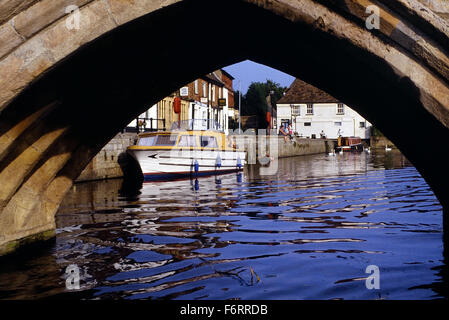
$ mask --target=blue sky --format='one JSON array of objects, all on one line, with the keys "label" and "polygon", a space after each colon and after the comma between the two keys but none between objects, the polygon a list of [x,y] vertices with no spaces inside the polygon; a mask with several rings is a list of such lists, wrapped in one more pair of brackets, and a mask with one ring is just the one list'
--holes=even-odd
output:
[{"label": "blue sky", "polygon": [[232,75],[235,79],[233,85],[236,92],[239,88],[239,84],[238,80],[241,80],[242,93],[245,94],[251,82],[264,82],[268,79],[272,80],[276,82],[285,87],[289,87],[295,78],[289,75],[277,70],[264,65],[253,62],[248,60],[222,68]]}]

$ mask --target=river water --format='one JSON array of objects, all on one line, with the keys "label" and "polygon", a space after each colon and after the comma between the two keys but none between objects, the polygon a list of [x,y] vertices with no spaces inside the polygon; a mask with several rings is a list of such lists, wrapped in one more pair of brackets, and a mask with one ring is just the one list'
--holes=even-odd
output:
[{"label": "river water", "polygon": [[[136,186],[119,179],[106,181],[75,184],[56,215],[57,236],[54,242],[28,256],[11,259],[0,266],[0,298],[15,299],[55,298],[72,299],[144,298],[155,299],[429,299],[444,298],[447,285],[447,265],[443,262],[442,209],[433,193],[414,167],[397,151],[330,155],[316,155],[279,159],[277,174],[260,176],[259,166],[248,166],[243,173],[181,181],[146,183]],[[75,264],[80,273],[80,290],[69,290],[66,286],[66,267]],[[368,265],[378,266],[379,289],[367,289]]]}]

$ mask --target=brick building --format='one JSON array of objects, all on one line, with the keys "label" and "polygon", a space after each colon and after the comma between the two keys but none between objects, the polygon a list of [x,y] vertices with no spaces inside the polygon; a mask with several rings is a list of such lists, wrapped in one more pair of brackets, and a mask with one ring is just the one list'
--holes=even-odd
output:
[{"label": "brick building", "polygon": [[[235,119],[234,96],[232,82],[234,78],[224,70],[220,69],[203,76],[188,84],[178,90],[151,107],[137,119],[132,121],[127,127],[128,131],[134,131],[139,126],[139,131],[158,130],[169,130],[173,122],[178,121],[178,115],[174,113],[173,106],[175,97],[181,97],[181,120],[192,120],[194,130],[203,130],[212,128],[214,120],[218,123],[220,129],[228,133],[229,127],[229,120]],[[221,105],[219,105],[219,99],[224,99]]]}]

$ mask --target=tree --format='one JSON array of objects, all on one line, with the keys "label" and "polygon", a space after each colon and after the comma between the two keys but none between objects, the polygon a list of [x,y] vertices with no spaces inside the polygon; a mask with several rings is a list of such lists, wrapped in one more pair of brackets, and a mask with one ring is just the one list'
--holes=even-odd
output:
[{"label": "tree", "polygon": [[248,89],[246,95],[242,96],[242,115],[247,116],[254,115],[258,117],[259,128],[266,128],[268,124],[267,125],[266,118],[266,114],[269,109],[266,98],[271,94],[271,99],[272,105],[275,105],[279,99],[283,96],[283,94],[287,88],[281,86],[277,83],[271,80],[267,80],[266,82],[252,82]]}]

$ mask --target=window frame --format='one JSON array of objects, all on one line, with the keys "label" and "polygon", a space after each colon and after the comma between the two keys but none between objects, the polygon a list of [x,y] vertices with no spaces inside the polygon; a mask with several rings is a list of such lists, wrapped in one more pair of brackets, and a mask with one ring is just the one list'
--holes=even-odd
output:
[{"label": "window frame", "polygon": [[313,103],[308,103],[306,109],[306,115],[313,115],[314,113],[314,107]]},{"label": "window frame", "polygon": [[345,113],[345,108],[343,103],[338,103],[337,106],[337,110],[336,114],[339,115],[344,115]]},{"label": "window frame", "polygon": [[202,96],[205,98],[207,98],[207,91],[206,93],[207,89],[207,85],[206,82],[203,81],[202,85],[203,84],[202,88],[203,86],[202,90],[203,92],[202,91]]},{"label": "window frame", "polygon": [[[291,114],[294,116],[300,116],[300,105],[292,105],[291,108]],[[295,113],[294,111],[295,109]]]}]

